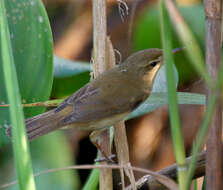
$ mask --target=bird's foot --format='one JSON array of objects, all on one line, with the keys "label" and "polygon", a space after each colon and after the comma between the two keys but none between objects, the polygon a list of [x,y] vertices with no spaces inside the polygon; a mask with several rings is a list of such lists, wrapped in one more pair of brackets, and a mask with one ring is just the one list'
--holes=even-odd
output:
[{"label": "bird's foot", "polygon": [[105,161],[111,164],[117,163],[113,160],[113,158],[117,157],[113,154],[109,156],[103,155],[105,157],[101,157],[94,160],[96,162],[104,162]]}]

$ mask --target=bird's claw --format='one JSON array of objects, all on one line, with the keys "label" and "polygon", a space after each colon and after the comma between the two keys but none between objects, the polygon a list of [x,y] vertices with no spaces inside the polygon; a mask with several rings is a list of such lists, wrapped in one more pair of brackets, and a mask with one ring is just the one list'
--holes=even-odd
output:
[{"label": "bird's claw", "polygon": [[105,161],[109,163],[113,164],[116,162],[112,159],[116,157],[113,153],[112,155],[98,158],[93,161],[98,162],[104,162]]}]

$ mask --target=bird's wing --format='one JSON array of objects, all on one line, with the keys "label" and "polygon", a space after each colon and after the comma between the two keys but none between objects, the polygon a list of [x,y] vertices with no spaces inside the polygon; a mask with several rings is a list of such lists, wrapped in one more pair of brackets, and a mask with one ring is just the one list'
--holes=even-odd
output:
[{"label": "bird's wing", "polygon": [[[66,99],[56,110],[56,112],[58,112],[63,109],[67,106],[73,106],[73,111],[71,114],[64,118],[63,123],[65,125],[71,124],[74,123],[78,123],[95,121],[116,115],[131,111],[136,107],[143,101],[141,97],[140,98],[136,98],[136,100],[132,100],[132,103],[129,103],[129,99],[124,98],[123,100],[115,101],[115,99],[109,98],[109,100],[104,100],[99,94],[101,90],[100,88],[93,88],[88,85],[86,85],[78,91],[73,95]],[[112,93],[111,96],[112,98]]]}]

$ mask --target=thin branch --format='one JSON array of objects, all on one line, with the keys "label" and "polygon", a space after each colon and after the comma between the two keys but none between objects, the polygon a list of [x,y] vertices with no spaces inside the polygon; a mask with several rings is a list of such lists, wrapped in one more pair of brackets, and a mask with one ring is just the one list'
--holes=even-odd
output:
[{"label": "thin branch", "polygon": [[[34,176],[37,177],[41,175],[51,173],[68,170],[75,169],[88,169],[103,168],[122,169],[126,169],[140,172],[148,174],[139,179],[136,184],[138,190],[143,189],[143,188],[153,190],[158,190],[156,189],[163,190],[167,188],[159,182],[156,178],[152,177],[154,173],[157,174],[168,177],[175,181],[176,181],[177,177],[177,172],[176,174],[177,168],[177,166],[178,165],[174,164],[166,168],[162,169],[157,172],[153,172],[149,170],[136,167],[125,166],[115,165],[84,165],[68,166],[66,167],[53,169],[45,170],[35,174]],[[196,167],[195,172],[193,178],[194,179],[201,177],[205,175],[206,151],[204,151],[199,154],[197,164],[196,162]],[[17,181],[13,181],[13,182],[0,186],[0,190],[1,189],[7,188],[16,184],[17,184]],[[188,166],[190,164],[191,160],[192,157],[188,157],[186,160]],[[132,190],[131,186],[127,186],[126,190]],[[221,151],[223,154],[223,145],[221,145]],[[223,165],[222,168],[220,169],[223,169]],[[223,157],[220,158],[223,159]]]},{"label": "thin branch", "polygon": [[[26,104],[22,104],[22,107],[57,107],[60,103],[64,101],[64,99],[55,99],[57,100],[52,100],[41,102],[30,103]],[[10,107],[10,104],[0,104],[0,107]]]},{"label": "thin branch", "polygon": [[[166,190],[166,187],[161,184],[153,177],[149,175],[148,175],[141,177],[136,183],[136,185],[138,190],[142,189],[157,190],[157,189],[162,190]],[[205,161],[206,155],[206,151],[204,151],[199,154],[195,169],[195,172],[193,178],[194,179],[201,177],[205,175],[205,169],[206,159]],[[172,165],[166,168],[159,170],[157,173],[164,175],[174,180],[175,181],[177,181],[177,165],[175,164]],[[186,160],[188,166],[189,165],[192,159],[192,157],[188,157]],[[126,190],[130,190],[132,189],[130,185],[129,187],[126,188]],[[221,145],[221,151],[223,154],[223,145]],[[220,169],[218,170],[223,169],[223,167],[219,168]],[[222,157],[221,158],[222,160]]]},{"label": "thin branch", "polygon": [[[35,174],[34,176],[37,177],[46,174],[62,171],[64,171],[76,169],[100,169],[104,168],[115,169],[126,169],[144,173],[154,176],[155,178],[167,187],[173,190],[177,190],[177,184],[173,181],[165,176],[159,174],[155,172],[145,169],[137,167],[123,166],[115,165],[116,164],[112,165],[81,165],[69,166],[61,168],[57,168],[45,170]],[[16,184],[17,184],[17,181],[13,181],[13,182],[0,186],[0,190],[1,189],[7,188]]]}]

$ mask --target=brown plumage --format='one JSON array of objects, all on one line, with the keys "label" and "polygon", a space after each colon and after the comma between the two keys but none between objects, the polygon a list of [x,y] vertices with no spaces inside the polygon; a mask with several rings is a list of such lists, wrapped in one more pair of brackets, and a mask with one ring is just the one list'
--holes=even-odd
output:
[{"label": "brown plumage", "polygon": [[[71,126],[86,130],[96,130],[105,128],[111,126],[125,117],[142,103],[150,94],[155,76],[157,72],[162,64],[162,50],[158,49],[147,49],[136,53],[127,58],[123,63],[102,74],[98,77],[84,86],[75,93],[69,97],[55,109],[26,120],[26,127],[29,140],[31,140],[55,130],[67,126]],[[11,129],[9,128],[7,133],[11,137]]]}]

